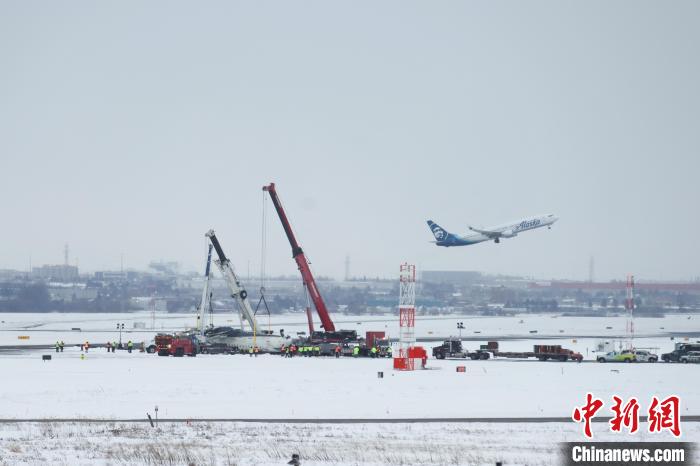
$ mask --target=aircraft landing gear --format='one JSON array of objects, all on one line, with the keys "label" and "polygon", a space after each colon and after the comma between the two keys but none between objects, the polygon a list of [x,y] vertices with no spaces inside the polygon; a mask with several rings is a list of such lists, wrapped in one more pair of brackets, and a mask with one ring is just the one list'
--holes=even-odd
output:
[{"label": "aircraft landing gear", "polygon": [[494,242],[498,244],[499,242],[500,244],[500,240],[501,239],[498,238],[494,239]]}]

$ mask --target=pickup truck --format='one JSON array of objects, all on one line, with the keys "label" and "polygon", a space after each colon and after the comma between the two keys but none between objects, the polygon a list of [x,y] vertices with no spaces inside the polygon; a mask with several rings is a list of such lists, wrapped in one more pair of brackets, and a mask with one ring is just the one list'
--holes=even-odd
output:
[{"label": "pickup truck", "polygon": [[658,357],[657,355],[645,350],[634,350],[635,357],[637,362],[643,362],[654,363],[658,361]]},{"label": "pickup truck", "polygon": [[681,356],[679,360],[680,362],[685,363],[700,363],[700,351],[691,351],[686,354]]},{"label": "pickup truck", "polygon": [[609,362],[626,362],[628,363],[636,361],[636,356],[633,352],[629,351],[617,352],[619,351],[612,351],[605,354],[606,355],[601,355],[596,358],[598,362],[602,363]]},{"label": "pickup truck", "polygon": [[680,358],[690,352],[700,351],[700,344],[688,343],[676,343],[675,348],[672,352],[663,354],[661,355],[661,359],[665,362],[678,362],[682,359]]}]

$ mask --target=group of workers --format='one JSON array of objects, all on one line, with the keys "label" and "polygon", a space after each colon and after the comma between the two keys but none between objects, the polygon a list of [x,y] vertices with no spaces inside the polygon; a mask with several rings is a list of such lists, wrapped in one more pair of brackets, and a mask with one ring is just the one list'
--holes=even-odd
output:
[{"label": "group of workers", "polygon": [[293,344],[289,345],[284,345],[281,350],[281,354],[285,357],[303,356],[307,357],[316,356],[320,356],[320,347],[311,345],[300,345]]},{"label": "group of workers", "polygon": [[134,343],[130,340],[125,344],[127,345],[124,345],[120,342],[118,345],[116,341],[114,342],[110,342],[108,341],[106,345],[107,350],[108,354],[110,352],[114,353],[116,349],[122,349],[126,348],[128,351],[128,353],[131,353],[134,347]]},{"label": "group of workers", "polygon": [[[110,352],[114,353],[117,348],[122,349],[126,348],[130,354],[134,347],[133,343],[130,339],[126,345],[122,345],[122,343],[117,344],[117,342],[107,342],[105,346],[108,353]],[[63,352],[65,345],[62,340],[57,340],[55,344],[55,350],[58,354],[58,352]],[[90,345],[89,341],[86,341],[80,345],[81,352],[87,353],[90,349]]]},{"label": "group of workers", "polygon": [[[321,356],[321,347],[318,345],[298,345],[293,344],[281,346],[281,356],[290,358],[296,356],[303,356],[307,357],[316,356]],[[372,358],[385,356],[392,357],[392,349],[390,346],[385,349],[383,354],[380,346],[374,346],[366,350],[366,354]],[[339,358],[343,354],[343,350],[342,346],[338,344],[331,348],[330,352],[335,358]],[[358,357],[361,355],[361,349],[359,345],[352,347],[352,357]]]}]

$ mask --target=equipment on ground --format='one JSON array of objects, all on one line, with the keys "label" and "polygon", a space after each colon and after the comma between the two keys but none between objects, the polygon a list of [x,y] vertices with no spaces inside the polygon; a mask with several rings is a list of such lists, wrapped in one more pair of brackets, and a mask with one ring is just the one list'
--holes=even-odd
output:
[{"label": "equipment on ground", "polygon": [[292,255],[297,265],[302,276],[303,284],[307,293],[314,305],[321,321],[322,331],[314,331],[312,320],[309,317],[309,333],[312,342],[336,342],[357,341],[357,332],[353,330],[341,330],[337,331],[328,311],[325,303],[316,284],[307,259],[293,232],[289,221],[280,201],[274,182],[268,185],[263,187],[263,191],[269,194],[289,242],[292,249]]},{"label": "equipment on ground", "polygon": [[229,259],[226,256],[212,228],[204,235],[209,238],[219,258],[215,262],[222,274],[230,290],[231,297],[235,299],[239,306],[241,313],[242,319],[246,321],[254,333],[257,329],[257,323],[253,311],[247,298],[248,294],[237,277]]},{"label": "equipment on ground", "polygon": [[700,343],[676,343],[673,351],[669,353],[662,354],[661,359],[665,362],[680,362],[681,357],[687,354],[692,351],[700,351]]},{"label": "equipment on ground", "polygon": [[173,335],[163,334],[156,335],[154,340],[155,344],[155,350],[159,356],[168,356],[171,345],[173,339]]},{"label": "equipment on ground", "polygon": [[683,355],[679,358],[679,362],[686,363],[700,363],[700,351],[689,351],[689,352]]},{"label": "equipment on ground", "polygon": [[[324,331],[329,332],[335,331],[335,325],[331,319],[325,304],[317,287],[307,259],[302,249],[299,245],[295,237],[290,224],[277,193],[274,182],[261,188],[268,193],[276,210],[292,249],[292,255],[297,264],[302,276],[303,284],[312,300],[321,321]],[[310,333],[314,330],[310,329]]]},{"label": "equipment on ground", "polygon": [[636,361],[654,363],[658,361],[658,356],[655,354],[649,351],[635,348],[633,351],[636,357]]},{"label": "equipment on ground", "polygon": [[558,361],[566,361],[570,360],[581,362],[583,358],[581,354],[572,350],[564,348],[560,345],[533,345],[533,352],[508,352],[500,351],[498,341],[490,341],[485,345],[480,345],[480,349],[473,351],[468,351],[464,349],[460,340],[456,338],[451,338],[444,341],[442,345],[433,348],[433,355],[436,359],[457,358],[469,358],[473,360],[484,360],[489,359],[492,354],[494,358],[500,357],[507,358],[536,358],[541,361],[553,360]]},{"label": "equipment on ground", "polygon": [[159,356],[170,356],[181,357],[186,355],[194,357],[197,353],[197,343],[193,336],[158,334],[155,338],[156,349]]},{"label": "equipment on ground", "polygon": [[454,338],[450,338],[446,340],[440,346],[432,348],[433,357],[437,359],[456,358],[466,358],[468,357],[473,360],[485,360],[490,358],[490,354],[487,350],[481,349],[471,352],[464,349],[461,340]]},{"label": "equipment on ground", "polygon": [[210,272],[211,258],[213,245],[209,243],[204,279],[204,283],[201,300],[198,309],[198,313],[197,330],[202,334],[212,325],[211,318],[212,311],[211,306],[211,300],[212,294],[210,290],[211,273]]},{"label": "equipment on ground", "polygon": [[[290,339],[282,335],[275,335],[269,330],[261,330],[258,326],[255,314],[248,299],[248,294],[238,278],[230,261],[226,256],[217,238],[213,229],[206,233],[219,258],[215,262],[222,274],[228,286],[231,297],[235,299],[240,310],[241,322],[241,329],[236,329],[229,327],[209,327],[204,333],[207,344],[226,344],[233,350],[242,350],[257,347],[260,352],[279,352],[281,347]],[[247,322],[250,327],[250,331],[243,328],[243,321]]]},{"label": "equipment on ground", "polygon": [[624,362],[629,363],[637,361],[634,352],[629,350],[624,351],[612,351],[597,357],[596,360],[601,363],[610,362]]}]

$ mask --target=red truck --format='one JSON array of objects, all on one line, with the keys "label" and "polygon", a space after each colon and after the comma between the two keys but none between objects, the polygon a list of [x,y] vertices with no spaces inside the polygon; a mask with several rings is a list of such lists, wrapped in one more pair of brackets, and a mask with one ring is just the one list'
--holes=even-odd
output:
[{"label": "red truck", "polygon": [[166,335],[159,334],[155,337],[155,341],[157,352],[159,356],[170,356],[181,357],[185,355],[194,357],[197,353],[196,345],[191,337]]}]

